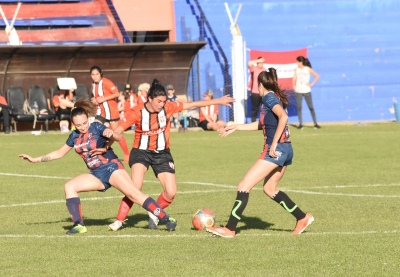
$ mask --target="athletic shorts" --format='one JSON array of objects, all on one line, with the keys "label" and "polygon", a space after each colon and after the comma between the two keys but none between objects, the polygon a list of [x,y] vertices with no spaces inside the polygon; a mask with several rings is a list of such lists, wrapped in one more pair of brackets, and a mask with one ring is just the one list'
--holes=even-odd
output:
[{"label": "athletic shorts", "polygon": [[143,150],[135,148],[133,148],[130,153],[129,161],[129,165],[131,168],[134,164],[139,163],[143,165],[148,169],[149,166],[151,166],[156,177],[161,173],[166,172],[170,173],[175,174],[175,168],[174,161],[171,154],[169,149],[158,151]]},{"label": "athletic shorts", "polygon": [[97,178],[102,182],[104,186],[104,190],[99,191],[104,192],[112,186],[109,182],[109,180],[113,172],[120,169],[124,169],[124,167],[122,163],[118,159],[114,159],[108,163],[101,166],[90,171],[90,175],[91,174]]},{"label": "athletic shorts", "polygon": [[198,123],[200,124],[198,126],[202,128],[204,130],[208,131],[209,129],[208,130],[207,126],[209,122],[206,120],[204,120]]},{"label": "athletic shorts", "polygon": [[262,153],[259,158],[260,159],[276,164],[282,167],[283,166],[290,165],[292,164],[293,154],[294,156],[293,149],[291,143],[278,143],[276,150],[279,156],[275,158],[269,156],[269,151],[265,152]]}]

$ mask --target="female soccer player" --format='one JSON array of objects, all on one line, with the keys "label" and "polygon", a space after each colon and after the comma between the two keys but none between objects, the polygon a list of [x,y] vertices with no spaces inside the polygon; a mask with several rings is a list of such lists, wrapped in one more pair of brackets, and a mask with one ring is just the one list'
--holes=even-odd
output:
[{"label": "female soccer player", "polygon": [[[90,72],[93,83],[92,84],[92,94],[93,96],[91,100],[94,104],[98,105],[97,115],[99,115],[106,119],[110,126],[113,131],[118,125],[118,122],[120,118],[118,107],[117,99],[119,96],[119,92],[117,86],[110,80],[104,77],[102,69],[99,66],[95,65],[91,67]],[[128,163],[129,154],[129,150],[125,139],[122,135],[119,144],[124,153],[124,157],[123,161]]]},{"label": "female soccer player", "polygon": [[[120,122],[120,126],[114,131],[119,133],[132,125],[136,126],[133,147],[130,153],[129,164],[132,171],[132,180],[139,190],[142,188],[144,176],[150,165],[163,188],[163,192],[158,196],[157,203],[164,209],[171,204],[176,194],[177,190],[174,161],[170,152],[170,119],[173,114],[186,110],[217,104],[228,106],[235,100],[227,95],[217,99],[199,101],[195,102],[167,102],[167,93],[163,85],[160,84],[158,80],[154,80],[149,90],[148,101],[140,104],[125,114],[125,120]],[[124,197],[121,202],[116,221],[108,227],[115,231],[122,227],[122,223],[126,218],[133,203],[129,198]],[[158,218],[149,212],[149,229],[156,229],[158,224]]]},{"label": "female soccer player", "polygon": [[314,219],[312,215],[308,213],[304,213],[285,193],[277,189],[277,185],[285,173],[287,165],[292,164],[293,150],[289,138],[290,134],[287,123],[288,116],[285,110],[288,104],[287,96],[279,89],[276,71],[274,68],[269,68],[268,71],[261,72],[258,77],[258,83],[260,94],[262,97],[262,108],[260,121],[247,124],[230,125],[224,128],[220,133],[221,137],[227,136],[237,130],[256,130],[262,128],[264,137],[264,145],[263,150],[259,158],[248,171],[238,186],[237,196],[228,221],[227,226],[218,228],[212,227],[205,228],[207,231],[219,236],[227,238],[231,238],[235,237],[237,225],[248,202],[250,190],[261,180],[264,179],[264,193],[279,204],[296,218],[297,222],[296,226],[292,234],[299,234],[303,232],[308,225],[312,223]]},{"label": "female soccer player", "polygon": [[[19,157],[33,163],[45,162],[62,158],[73,148],[82,157],[90,171],[89,173],[79,175],[66,183],[64,188],[66,197],[66,205],[74,223],[73,228],[66,233],[69,234],[86,233],[87,229],[83,221],[80,200],[78,193],[88,191],[104,191],[113,186],[124,194],[131,201],[140,205],[148,211],[156,215],[159,220],[166,225],[168,231],[173,231],[177,224],[175,219],[169,217],[157,203],[155,200],[142,193],[139,189],[134,186],[129,175],[121,162],[111,149],[104,149],[108,139],[120,140],[120,134],[114,132],[101,123],[97,122],[90,123],[89,116],[96,114],[96,107],[90,102],[82,99],[75,102],[75,107],[71,112],[71,120],[77,129],[71,133],[65,144],[59,149],[42,156],[34,158],[26,154],[20,154]],[[103,153],[99,155],[99,149],[104,148]]]}]

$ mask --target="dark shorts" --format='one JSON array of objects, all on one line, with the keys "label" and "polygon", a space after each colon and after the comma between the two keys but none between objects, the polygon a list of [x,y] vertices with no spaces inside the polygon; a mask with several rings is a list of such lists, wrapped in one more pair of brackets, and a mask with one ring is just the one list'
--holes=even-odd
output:
[{"label": "dark shorts", "polygon": [[169,149],[158,151],[140,150],[142,149],[133,148],[130,153],[129,161],[129,165],[131,168],[133,164],[139,163],[143,165],[148,169],[149,166],[151,166],[156,177],[161,173],[166,172],[170,173],[175,174],[175,168],[174,161],[171,154]]},{"label": "dark shorts", "polygon": [[124,169],[124,167],[122,163],[118,159],[114,159],[108,163],[90,171],[90,175],[91,174],[97,178],[102,182],[104,186],[104,190],[99,191],[104,192],[112,186],[109,182],[109,180],[113,172],[120,169]]},{"label": "dark shorts", "polygon": [[262,153],[259,158],[272,163],[276,164],[280,166],[285,166],[290,165],[292,164],[293,154],[294,156],[293,149],[291,143],[278,143],[276,151],[278,152],[279,156],[275,158],[269,156],[269,151],[265,152]]},{"label": "dark shorts", "polygon": [[207,128],[207,124],[210,123],[206,120],[204,120],[198,123],[200,124],[198,126],[202,128],[202,129],[208,131],[206,130],[210,130]]}]

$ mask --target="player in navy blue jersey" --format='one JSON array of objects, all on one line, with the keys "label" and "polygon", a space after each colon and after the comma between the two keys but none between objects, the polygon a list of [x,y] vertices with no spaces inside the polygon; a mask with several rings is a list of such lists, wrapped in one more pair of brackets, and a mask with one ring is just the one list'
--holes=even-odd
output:
[{"label": "player in navy blue jersey", "polygon": [[263,150],[259,158],[252,166],[244,177],[239,183],[238,188],[237,196],[226,227],[208,227],[207,231],[219,236],[227,238],[235,238],[237,225],[248,202],[250,190],[263,179],[263,189],[265,194],[282,206],[285,210],[293,215],[297,221],[295,228],[292,234],[299,234],[303,232],[307,226],[313,222],[314,218],[311,214],[303,212],[284,192],[277,189],[277,185],[286,171],[286,167],[292,163],[293,151],[290,139],[290,132],[287,124],[288,116],[285,110],[289,103],[287,97],[279,87],[276,71],[273,67],[258,74],[258,86],[262,100],[262,108],[259,122],[255,122],[247,124],[230,125],[220,131],[220,136],[224,137],[232,133],[236,130],[254,130],[263,129],[264,143]]},{"label": "player in navy blue jersey", "polygon": [[95,114],[96,110],[96,106],[86,99],[81,99],[76,102],[71,112],[71,120],[76,128],[69,136],[65,144],[59,149],[42,156],[34,158],[26,154],[20,154],[19,157],[33,163],[45,162],[62,158],[73,148],[82,158],[85,162],[90,172],[75,177],[66,183],[64,188],[66,197],[66,204],[74,225],[66,234],[86,233],[87,229],[83,221],[80,199],[78,193],[90,191],[105,191],[112,186],[120,191],[133,202],[138,204],[158,217],[161,223],[166,224],[168,231],[173,231],[176,226],[176,220],[170,217],[164,211],[155,200],[141,192],[133,183],[129,175],[121,162],[111,148],[107,147],[107,140],[119,140],[121,136],[119,133],[115,133],[110,129],[104,125],[96,121],[91,123],[90,116]]}]

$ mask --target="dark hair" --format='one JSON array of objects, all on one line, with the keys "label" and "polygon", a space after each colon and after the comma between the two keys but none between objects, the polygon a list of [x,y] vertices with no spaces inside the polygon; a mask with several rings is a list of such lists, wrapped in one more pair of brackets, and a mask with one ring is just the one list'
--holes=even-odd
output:
[{"label": "dark hair", "polygon": [[96,70],[101,74],[99,75],[103,76],[103,72],[100,66],[96,65],[95,65],[90,68],[90,72],[91,74],[93,70]]},{"label": "dark hair", "polygon": [[275,93],[281,102],[284,108],[285,108],[289,105],[289,101],[286,95],[283,90],[279,87],[278,83],[278,79],[277,75],[276,70],[275,68],[268,68],[268,70],[266,71],[261,72],[258,76],[258,84],[262,84],[265,89],[272,91]]},{"label": "dark hair", "polygon": [[154,79],[148,92],[148,97],[153,99],[159,96],[167,96],[167,94],[164,86],[156,79]]},{"label": "dark hair", "polygon": [[71,122],[73,117],[84,114],[89,117],[90,116],[95,116],[97,111],[97,106],[90,101],[89,97],[85,97],[87,96],[81,98],[75,102],[74,107],[71,111]]},{"label": "dark hair", "polygon": [[311,64],[308,58],[306,58],[303,56],[298,56],[296,59],[297,61],[302,63],[305,66],[312,68]]}]

